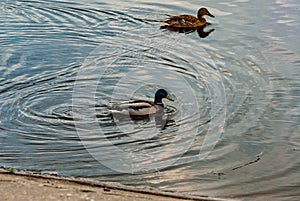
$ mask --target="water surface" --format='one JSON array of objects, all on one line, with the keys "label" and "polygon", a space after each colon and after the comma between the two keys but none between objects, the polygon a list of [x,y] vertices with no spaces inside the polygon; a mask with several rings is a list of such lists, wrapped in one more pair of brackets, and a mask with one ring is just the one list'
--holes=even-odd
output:
[{"label": "water surface", "polygon": [[[299,79],[300,75],[299,18],[299,3],[295,0],[273,1],[202,1],[200,6],[198,1],[171,1],[157,2],[148,0],[138,1],[65,1],[54,0],[50,1],[1,1],[0,19],[2,26],[0,37],[1,50],[0,57],[0,140],[1,144],[0,165],[60,175],[87,178],[95,180],[120,182],[127,185],[156,187],[162,190],[246,200],[297,200],[299,196],[299,134],[300,108]],[[109,109],[112,104],[131,99],[152,100],[154,92],[161,87],[166,89],[176,98],[174,102],[165,101],[167,125],[164,129],[155,126],[153,119],[122,123],[111,117]],[[212,24],[203,30],[212,32],[205,38],[196,31],[191,33],[179,33],[160,29],[160,21],[166,18],[166,14],[194,14],[201,5],[207,7],[216,17],[206,19]]]}]

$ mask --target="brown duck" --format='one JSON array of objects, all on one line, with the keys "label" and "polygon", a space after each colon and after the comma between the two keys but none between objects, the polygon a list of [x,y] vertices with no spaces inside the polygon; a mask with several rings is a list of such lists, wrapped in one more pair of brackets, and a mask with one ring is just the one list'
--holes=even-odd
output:
[{"label": "brown duck", "polygon": [[204,15],[207,15],[211,17],[215,17],[205,8],[200,8],[198,11],[197,18],[193,16],[189,15],[171,16],[170,17],[168,20],[164,21],[163,22],[167,24],[166,26],[177,28],[194,28],[203,26],[207,24],[205,17],[204,19]]}]

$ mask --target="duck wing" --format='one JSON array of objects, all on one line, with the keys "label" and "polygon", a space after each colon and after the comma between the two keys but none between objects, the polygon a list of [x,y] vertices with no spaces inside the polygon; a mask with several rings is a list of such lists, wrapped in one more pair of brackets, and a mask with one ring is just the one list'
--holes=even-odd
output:
[{"label": "duck wing", "polygon": [[184,20],[184,21],[193,23],[198,22],[199,19],[193,16],[189,15],[179,15],[181,16],[176,16],[178,17],[174,16],[178,19],[176,20]]},{"label": "duck wing", "polygon": [[126,109],[128,110],[130,108],[135,109],[139,109],[146,108],[150,107],[154,105],[155,104],[149,101],[140,100],[136,100],[134,101],[129,101],[123,102],[119,104],[115,105],[113,105],[112,109],[117,110],[122,110]]},{"label": "duck wing", "polygon": [[149,101],[139,100],[134,100],[136,101],[125,102],[118,105],[116,105],[112,108],[111,112],[114,114],[128,115],[128,114],[132,116],[141,116],[148,115],[156,113],[157,109],[154,103],[153,103]]},{"label": "duck wing", "polygon": [[198,26],[199,22],[199,19],[193,16],[189,15],[182,15],[178,16],[171,16],[168,20],[164,21],[167,24],[169,24],[169,26],[181,28],[179,27],[193,27]]},{"label": "duck wing", "polygon": [[171,21],[176,22],[174,21],[183,22],[189,22],[194,23],[198,21],[199,19],[193,16],[189,15],[182,15],[178,16],[170,16],[170,18],[169,19],[165,21],[167,23]]}]

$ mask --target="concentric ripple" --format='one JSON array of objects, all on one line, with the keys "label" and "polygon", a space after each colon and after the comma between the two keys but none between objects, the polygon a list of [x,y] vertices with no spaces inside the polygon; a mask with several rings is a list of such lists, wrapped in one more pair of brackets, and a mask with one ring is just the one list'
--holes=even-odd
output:
[{"label": "concentric ripple", "polygon": [[[63,175],[121,182],[125,184],[153,186],[165,190],[198,194],[217,195],[224,197],[250,198],[270,194],[274,197],[297,195],[298,180],[299,112],[298,106],[299,94],[299,60],[297,43],[292,44],[298,29],[296,1],[260,2],[263,6],[258,6],[256,1],[236,1],[219,3],[206,1],[205,5],[216,17],[209,20],[214,31],[207,38],[199,38],[197,33],[181,34],[160,29],[160,21],[166,18],[165,14],[194,13],[199,2],[173,1],[155,2],[147,0],[137,1],[76,1],[46,0],[16,1],[5,0],[0,3],[1,40],[0,67],[0,138],[1,144],[0,165]],[[158,88],[164,88],[175,98],[174,103],[164,99],[165,112],[161,117],[133,120],[127,117],[119,118],[110,112],[112,106],[123,101],[140,99],[152,101],[154,93]]]},{"label": "concentric ripple", "polygon": [[[200,158],[205,158],[217,143],[222,133],[225,120],[225,107],[226,99],[222,79],[214,69],[214,64],[202,47],[195,49],[178,44],[187,44],[177,38],[171,43],[164,44],[165,38],[152,37],[147,40],[141,36],[141,32],[153,35],[154,30],[149,28],[145,30],[127,32],[117,39],[108,37],[103,38],[103,44],[94,50],[85,61],[76,79],[73,95],[73,103],[76,119],[76,128],[80,138],[84,143],[87,149],[98,161],[115,170],[128,173],[161,169],[169,166],[176,162],[182,154],[186,153],[197,136],[201,135],[200,125],[206,125],[207,133],[202,145]],[[109,140],[104,140],[107,135],[99,125],[96,118],[99,111],[108,115],[109,102],[115,103],[136,98],[138,89],[151,97],[157,88],[164,88],[171,92],[176,98],[174,107],[179,111],[172,119],[176,123],[163,134],[169,133],[175,139],[171,141],[148,143],[149,147],[156,147],[151,149],[143,146],[143,149],[135,147],[132,151],[121,149]],[[155,128],[155,124],[150,122],[148,127],[137,128],[136,122],[127,122],[126,128],[122,125],[117,125],[119,131],[130,138],[124,138],[121,144],[131,146],[133,133],[141,140],[148,140],[158,135],[161,131]],[[204,93],[210,94],[208,103],[202,103]],[[109,153],[115,156],[114,160],[109,160],[103,157]],[[195,60],[195,53],[204,55],[201,60]],[[135,149],[147,151],[147,153],[136,153]],[[112,93],[110,97],[101,97],[107,92]],[[192,49],[189,54],[184,54],[186,48]],[[204,111],[205,116],[200,118],[200,111]],[[98,103],[102,108],[93,109]],[[159,143],[166,144],[158,149]],[[124,40],[130,42],[125,44]]]}]

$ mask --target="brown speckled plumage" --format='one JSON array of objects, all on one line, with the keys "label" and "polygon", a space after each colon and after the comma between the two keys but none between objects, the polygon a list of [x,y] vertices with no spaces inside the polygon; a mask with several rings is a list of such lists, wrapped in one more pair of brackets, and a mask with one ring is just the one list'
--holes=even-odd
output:
[{"label": "brown speckled plumage", "polygon": [[171,17],[167,20],[163,22],[167,24],[167,26],[168,26],[176,28],[191,28],[200,27],[206,25],[206,21],[204,17],[202,16],[207,15],[211,17],[215,17],[205,8],[201,8],[198,10],[198,14],[197,16],[198,18],[195,17],[190,15],[170,16]]}]

